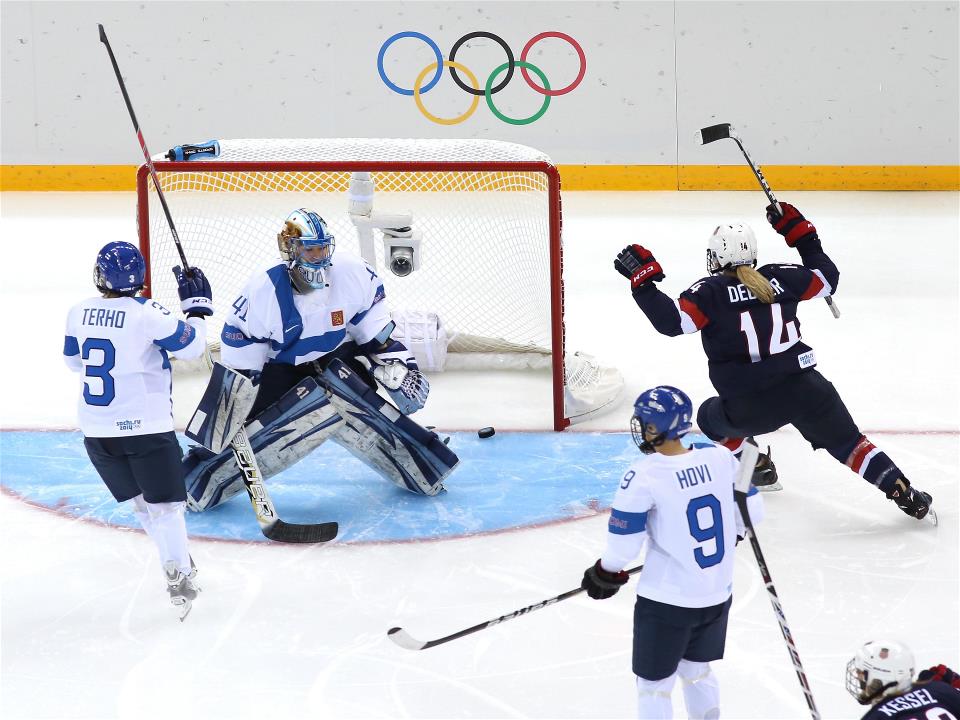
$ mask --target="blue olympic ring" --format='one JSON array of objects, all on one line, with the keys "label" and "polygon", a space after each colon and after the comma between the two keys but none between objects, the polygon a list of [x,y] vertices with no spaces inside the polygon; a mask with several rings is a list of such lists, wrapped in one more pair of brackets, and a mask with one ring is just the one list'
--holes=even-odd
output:
[{"label": "blue olympic ring", "polygon": [[409,96],[414,96],[414,89],[407,90],[396,85],[387,77],[383,64],[386,51],[397,40],[409,37],[423,40],[434,52],[436,57],[437,69],[434,76],[428,84],[421,89],[420,93],[425,93],[434,87],[441,78],[444,66],[444,58],[437,44],[430,38],[422,33],[411,31],[404,31],[395,34],[386,40],[379,51],[377,65],[378,72],[382,80],[391,90],[402,95]]}]

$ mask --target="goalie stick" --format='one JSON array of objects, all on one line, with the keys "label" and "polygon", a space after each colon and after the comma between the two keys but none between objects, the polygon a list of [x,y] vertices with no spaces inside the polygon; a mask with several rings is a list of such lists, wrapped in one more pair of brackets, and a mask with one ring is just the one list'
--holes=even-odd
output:
[{"label": "goalie stick", "polygon": [[744,447],[740,460],[741,466],[735,488],[735,499],[746,527],[747,534],[784,639],[813,720],[820,720],[821,716],[816,706],[815,701],[782,607],[760,547],[747,505],[747,494],[749,490],[754,467],[759,454],[758,448],[748,443]]},{"label": "goalie stick", "polygon": [[[480,623],[471,627],[437,639],[425,641],[417,640],[407,633],[403,628],[395,627],[388,630],[387,635],[395,643],[401,647],[410,650],[421,650],[434,647],[505,622],[568,599],[584,591],[582,586],[556,596],[525,607],[492,620]],[[626,571],[629,576],[643,570],[643,564]]]},{"label": "goalie stick", "polygon": [[[766,181],[760,169],[753,161],[743,144],[741,139],[729,123],[722,123],[700,129],[701,143],[705,145],[722,139],[729,138],[735,141],[762,188],[770,204],[775,206],[778,212],[782,214],[782,209],[772,190]],[[824,298],[834,318],[839,318],[841,314],[830,295]]]},{"label": "goalie stick", "polygon": [[275,507],[264,485],[258,463],[244,428],[240,428],[230,443],[257,518],[264,536],[273,541],[291,543],[317,543],[330,541],[336,537],[338,532],[338,522],[329,522],[314,524],[296,524],[286,523],[278,517]]}]

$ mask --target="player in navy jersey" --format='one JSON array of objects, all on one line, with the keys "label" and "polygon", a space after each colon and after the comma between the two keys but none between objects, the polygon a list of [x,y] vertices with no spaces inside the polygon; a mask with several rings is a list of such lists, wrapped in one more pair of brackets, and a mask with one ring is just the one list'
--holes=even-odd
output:
[{"label": "player in navy jersey", "polygon": [[197,592],[196,570],[189,555],[184,517],[185,493],[180,447],[174,433],[169,355],[185,359],[197,358],[206,350],[204,317],[212,314],[212,289],[198,267],[186,272],[174,267],[185,323],[157,302],[138,296],[144,285],[146,265],[137,247],[125,242],[111,242],[99,251],[94,269],[94,283],[101,294],[75,305],[68,313],[64,346],[65,363],[73,370],[82,373],[78,415],[87,454],[117,502],[132,501],[134,515],[157,546],[167,581],[169,597],[184,619]]},{"label": "player in navy jersey", "polygon": [[[624,568],[647,545],[644,567],[637,584],[634,617],[633,670],[636,677],[639,718],[672,718],[671,692],[678,676],[681,680],[686,707],[690,718],[719,718],[719,686],[709,662],[723,658],[734,568],[734,548],[746,530],[733,494],[740,465],[729,450],[709,442],[689,442],[683,437],[691,430],[693,406],[687,394],[672,386],[659,386],[643,392],[636,400],[631,425],[632,436],[643,455],[633,462],[619,483],[609,518],[606,549],[600,559],[585,571],[581,585],[592,599],[609,599],[630,579]],[[763,509],[760,495],[752,486],[747,501],[752,522],[760,523]]]},{"label": "player in navy jersey", "polygon": [[894,640],[868,641],[847,664],[846,689],[862,705],[871,705],[870,709],[861,720],[960,720],[960,676],[942,664],[923,671],[913,680],[915,665],[913,654],[907,646]]},{"label": "player in navy jersey", "polygon": [[[900,468],[860,432],[834,386],[817,371],[814,351],[801,339],[797,308],[799,302],[829,296],[836,290],[840,272],[823,249],[815,227],[792,205],[781,203],[782,215],[773,204],[767,208],[767,219],[789,246],[799,251],[802,264],[774,263],[756,268],[757,244],[751,227],[741,224],[719,225],[707,243],[708,276],[697,281],[675,301],[654,285],[666,276],[651,252],[638,244],[626,247],[614,262],[615,268],[631,281],[633,298],[658,332],[671,336],[699,331],[708,360],[709,376],[719,396],[706,400],[698,409],[697,424],[707,436],[738,453],[743,442],[791,423],[815,449],[823,448],[893,500],[903,512],[919,520],[928,515],[933,497],[913,487]],[[768,455],[758,463],[754,484],[763,484],[765,475],[777,477]]]}]

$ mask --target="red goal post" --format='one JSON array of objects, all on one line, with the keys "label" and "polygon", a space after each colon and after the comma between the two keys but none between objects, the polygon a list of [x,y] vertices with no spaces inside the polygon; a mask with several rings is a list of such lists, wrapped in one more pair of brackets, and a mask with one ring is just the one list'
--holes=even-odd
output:
[{"label": "red goal post", "polygon": [[[336,237],[337,249],[365,257],[384,281],[389,307],[437,313],[450,337],[450,357],[470,357],[467,367],[552,367],[553,429],[562,430],[574,418],[597,411],[595,399],[572,399],[569,386],[572,376],[589,376],[585,385],[596,384],[605,371],[589,359],[564,353],[562,222],[559,172],[546,155],[522,145],[481,140],[316,139],[312,140],[223,140],[219,158],[172,162],[159,155],[153,161],[188,260],[205,270],[214,289],[215,316],[207,331],[215,338],[247,279],[257,269],[279,261],[275,238],[288,212],[306,206],[322,214]],[[147,263],[147,293],[166,305],[177,305],[176,285],[168,269],[179,262],[146,167],[142,165],[137,177],[139,242]],[[361,231],[357,216],[347,213],[359,178],[371,179],[373,212],[407,213],[412,227],[422,238],[418,269],[404,278],[392,274],[382,231]],[[608,387],[601,392],[599,408],[611,403]]]}]

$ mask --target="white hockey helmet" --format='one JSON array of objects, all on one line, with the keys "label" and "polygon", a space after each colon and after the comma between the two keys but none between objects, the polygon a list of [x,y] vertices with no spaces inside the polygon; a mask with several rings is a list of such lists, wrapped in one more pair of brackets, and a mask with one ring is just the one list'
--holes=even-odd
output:
[{"label": "white hockey helmet", "polygon": [[742,223],[722,224],[717,227],[708,241],[707,256],[707,268],[710,274],[716,274],[724,270],[743,265],[755,266],[757,257],[757,243],[756,238],[750,226]]},{"label": "white hockey helmet", "polygon": [[915,663],[913,653],[906,645],[895,640],[869,641],[858,649],[855,655],[847,664],[846,679],[846,688],[862,705],[873,704],[889,695],[905,691],[910,688],[914,677]]},{"label": "white hockey helmet", "polygon": [[335,238],[320,215],[313,211],[303,208],[294,211],[286,218],[283,229],[278,235],[278,245],[281,256],[287,263],[293,281],[297,288],[303,292],[311,290],[326,287],[325,270],[330,267],[335,246]]}]

